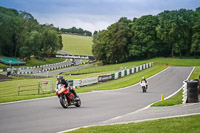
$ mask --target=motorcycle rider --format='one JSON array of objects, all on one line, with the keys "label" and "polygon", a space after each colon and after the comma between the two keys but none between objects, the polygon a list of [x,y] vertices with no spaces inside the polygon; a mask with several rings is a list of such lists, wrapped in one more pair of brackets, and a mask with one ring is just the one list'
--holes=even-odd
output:
[{"label": "motorcycle rider", "polygon": [[58,87],[59,83],[60,84],[64,85],[65,88],[69,87],[70,92],[72,92],[74,94],[75,98],[75,100],[78,100],[79,98],[76,93],[74,89],[73,90],[71,86],[70,88],[68,81],[65,79],[64,79],[62,75],[58,75],[57,77],[56,88],[57,91]]},{"label": "motorcycle rider", "polygon": [[148,81],[144,78],[146,77],[142,77],[142,79],[140,83],[145,82],[146,84],[146,90],[148,87]]}]

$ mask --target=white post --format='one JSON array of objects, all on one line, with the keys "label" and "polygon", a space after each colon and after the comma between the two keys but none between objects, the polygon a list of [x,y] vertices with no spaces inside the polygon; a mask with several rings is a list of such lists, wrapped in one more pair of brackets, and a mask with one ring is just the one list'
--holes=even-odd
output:
[{"label": "white post", "polygon": [[48,77],[48,72],[50,71],[47,71],[47,79]]},{"label": "white post", "polygon": [[183,86],[183,95],[182,104],[185,104],[187,101],[187,84],[184,80],[183,83],[184,83]]}]

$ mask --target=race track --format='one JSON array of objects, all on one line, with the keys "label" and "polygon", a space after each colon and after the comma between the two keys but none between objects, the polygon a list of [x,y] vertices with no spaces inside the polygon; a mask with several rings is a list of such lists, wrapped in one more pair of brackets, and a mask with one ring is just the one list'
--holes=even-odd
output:
[{"label": "race track", "polygon": [[179,89],[183,84],[182,82],[187,78],[191,71],[193,67],[170,67],[161,73],[153,77],[148,80],[149,86],[147,93],[142,93],[142,88],[138,85],[133,86],[122,89],[107,91],[98,91],[90,93],[85,93],[79,94],[82,101],[82,106],[79,108],[74,107],[70,107],[67,109],[62,108],[57,97],[52,97],[43,99],[26,101],[7,104],[0,104],[0,133],[53,133],[82,126],[97,124],[115,117],[123,115],[137,110],[143,108],[152,103],[160,100],[161,94],[162,92],[165,98],[170,95]]}]

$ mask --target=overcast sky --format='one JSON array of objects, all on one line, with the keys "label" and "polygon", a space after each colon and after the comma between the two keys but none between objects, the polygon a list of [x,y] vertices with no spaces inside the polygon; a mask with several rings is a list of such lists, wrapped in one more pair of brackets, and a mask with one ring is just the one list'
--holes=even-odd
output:
[{"label": "overcast sky", "polygon": [[32,14],[41,24],[48,23],[60,28],[70,28],[74,26],[78,28],[83,28],[84,30],[88,30],[92,32],[96,30],[100,30],[105,29],[110,25],[118,21],[122,17],[126,17],[131,20],[135,17],[139,17],[145,15],[156,15],[161,12],[165,10],[175,10],[183,8],[195,10],[198,7],[200,7],[200,0],[0,0],[0,6],[6,7],[28,12]]}]

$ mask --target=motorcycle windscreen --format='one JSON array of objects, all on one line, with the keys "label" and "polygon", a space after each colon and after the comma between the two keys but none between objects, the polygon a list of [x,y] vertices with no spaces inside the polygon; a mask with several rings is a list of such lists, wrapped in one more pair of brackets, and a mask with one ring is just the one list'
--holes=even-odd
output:
[{"label": "motorcycle windscreen", "polygon": [[145,81],[142,81],[141,86],[146,86],[146,85]]},{"label": "motorcycle windscreen", "polygon": [[58,91],[58,94],[62,94],[66,89],[63,87]]}]

